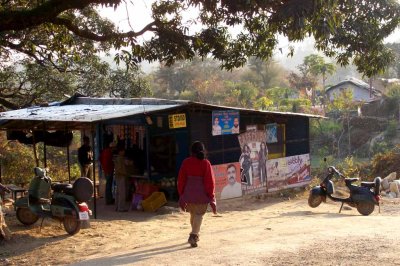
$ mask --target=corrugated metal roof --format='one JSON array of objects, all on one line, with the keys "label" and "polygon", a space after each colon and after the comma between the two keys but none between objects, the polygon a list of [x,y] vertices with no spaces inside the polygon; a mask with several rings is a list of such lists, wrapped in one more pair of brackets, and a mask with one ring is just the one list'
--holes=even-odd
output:
[{"label": "corrugated metal roof", "polygon": [[46,107],[35,107],[11,111],[0,113],[0,120],[20,120],[43,121],[54,121],[77,122],[93,122],[121,117],[124,117],[142,113],[148,113],[160,110],[163,110],[180,106],[180,104],[152,105],[92,105],[79,104],[75,105],[52,106]]},{"label": "corrugated metal roof", "polygon": [[218,105],[201,103],[197,102],[191,102],[187,104],[192,104],[200,106],[204,106],[217,108],[221,108],[229,110],[231,109],[234,110],[240,110],[248,112],[261,113],[265,114],[282,115],[299,116],[313,118],[327,118],[325,117],[320,115],[303,113],[287,112],[275,111],[265,110],[247,109],[249,108],[234,107]]}]

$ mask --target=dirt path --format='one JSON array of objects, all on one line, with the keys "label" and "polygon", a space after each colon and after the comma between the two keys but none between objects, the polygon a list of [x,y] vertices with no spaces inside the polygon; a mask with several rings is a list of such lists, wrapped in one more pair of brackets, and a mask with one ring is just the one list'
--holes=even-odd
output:
[{"label": "dirt path", "polygon": [[333,203],[325,204],[315,209],[309,208],[305,197],[293,200],[284,200],[275,198],[257,199],[253,198],[231,200],[220,203],[220,218],[208,213],[205,218],[198,248],[189,248],[186,242],[190,228],[188,215],[177,212],[170,208],[167,214],[157,215],[138,212],[120,213],[113,212],[111,207],[101,210],[109,219],[92,220],[90,229],[81,230],[79,234],[69,237],[57,223],[47,221],[40,233],[37,227],[25,228],[18,224],[14,216],[7,216],[9,225],[15,234],[12,242],[2,243],[0,247],[0,264],[19,265],[55,265],[72,263],[76,265],[220,265],[331,265],[400,265],[400,233],[398,229],[400,222],[400,201],[385,200],[380,214],[376,211],[368,217],[359,215],[355,209],[345,210],[338,214],[339,204]]}]

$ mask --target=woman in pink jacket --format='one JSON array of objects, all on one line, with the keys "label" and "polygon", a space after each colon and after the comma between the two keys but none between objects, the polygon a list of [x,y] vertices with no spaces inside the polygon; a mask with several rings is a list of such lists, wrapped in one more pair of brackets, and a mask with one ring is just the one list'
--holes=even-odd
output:
[{"label": "woman in pink jacket", "polygon": [[214,214],[216,214],[215,185],[215,179],[211,164],[205,157],[205,148],[202,142],[197,141],[192,144],[191,151],[191,156],[185,159],[182,164],[179,172],[178,181],[178,192],[180,196],[179,202],[181,209],[190,213],[190,221],[192,230],[189,237],[188,241],[192,247],[197,247],[197,243],[199,240],[199,234],[204,214],[206,213],[208,204],[210,204]]}]

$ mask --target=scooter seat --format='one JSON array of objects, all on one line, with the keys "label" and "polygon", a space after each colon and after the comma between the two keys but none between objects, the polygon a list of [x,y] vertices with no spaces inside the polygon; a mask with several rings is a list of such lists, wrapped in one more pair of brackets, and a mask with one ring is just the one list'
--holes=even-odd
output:
[{"label": "scooter seat", "polygon": [[364,187],[371,188],[375,187],[375,182],[369,182],[363,181],[365,182],[361,182],[361,186]]},{"label": "scooter seat", "polygon": [[46,198],[39,198],[37,203],[42,204],[50,204],[51,202],[51,200]]},{"label": "scooter seat", "polygon": [[52,184],[52,188],[54,192],[58,192],[67,194],[72,195],[73,195],[73,188],[72,184],[68,184],[56,183],[57,184]]},{"label": "scooter seat", "polygon": [[348,184],[352,184],[354,182],[360,180],[357,178],[345,178],[345,183]]}]

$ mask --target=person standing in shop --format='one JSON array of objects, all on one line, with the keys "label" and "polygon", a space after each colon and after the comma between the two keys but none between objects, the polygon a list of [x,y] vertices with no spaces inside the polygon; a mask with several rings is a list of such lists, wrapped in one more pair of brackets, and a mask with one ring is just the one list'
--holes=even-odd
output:
[{"label": "person standing in shop", "polygon": [[83,138],[83,144],[78,150],[78,161],[80,165],[81,169],[81,177],[87,177],[87,178],[91,179],[92,175],[93,161],[93,153],[91,145],[90,147],[90,142],[89,137],[85,136]]},{"label": "person standing in shop", "polygon": [[205,157],[205,148],[203,142],[197,141],[191,145],[191,156],[184,160],[179,171],[178,182],[179,204],[182,210],[190,213],[191,232],[188,241],[192,247],[197,247],[197,243],[199,240],[199,234],[204,214],[206,213],[208,204],[210,204],[214,214],[217,214],[215,194],[215,179],[211,164]]},{"label": "person standing in shop", "polygon": [[107,205],[115,204],[114,203],[114,201],[112,192],[113,176],[114,172],[113,151],[111,147],[109,142],[106,142],[105,145],[104,149],[101,151],[99,159],[100,164],[103,171],[104,176],[106,180],[105,195],[105,200]]}]

